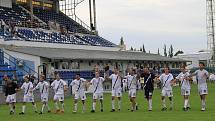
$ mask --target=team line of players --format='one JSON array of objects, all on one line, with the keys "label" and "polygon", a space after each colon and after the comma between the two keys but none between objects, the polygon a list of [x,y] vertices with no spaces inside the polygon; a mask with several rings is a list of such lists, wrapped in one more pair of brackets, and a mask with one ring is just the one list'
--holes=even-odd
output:
[{"label": "team line of players", "polygon": [[[183,110],[185,111],[189,110],[190,106],[189,101],[189,97],[191,88],[190,83],[190,79],[195,75],[198,83],[198,89],[201,100],[201,111],[206,111],[206,95],[208,94],[207,83],[206,81],[210,74],[204,69],[204,63],[199,63],[199,69],[192,74],[189,73],[183,65],[181,68],[181,72],[175,79],[171,73],[169,67],[164,68],[164,73],[159,76],[159,77],[154,74],[150,72],[149,68],[144,68],[144,72],[142,76],[145,80],[142,88],[144,89],[145,93],[145,97],[148,102],[148,111],[152,111],[152,97],[154,89],[154,81],[161,82],[161,86],[162,112],[167,110],[166,102],[165,98],[168,97],[170,102],[169,110],[173,110],[173,91],[172,87],[175,82],[180,81],[181,89],[181,93],[184,98],[184,105]],[[40,76],[40,82],[34,88],[33,83],[29,81],[29,76],[25,76],[23,85],[19,88],[16,83],[13,82],[8,78],[5,89],[6,102],[9,106],[10,110],[10,114],[14,114],[15,110],[16,96],[16,92],[20,90],[24,90],[23,102],[21,115],[25,114],[26,103],[32,103],[34,109],[37,114],[37,107],[35,102],[33,92],[38,89],[41,95],[42,108],[39,114],[43,114],[45,108],[47,108],[48,112],[51,112],[48,102],[49,92],[49,88],[53,89],[55,94],[53,99],[55,107],[55,113],[64,113],[64,96],[68,89],[68,85],[65,81],[60,78],[59,74],[56,74],[56,79],[49,86],[49,83],[45,81],[45,76],[43,75]],[[86,98],[85,89],[89,84],[93,86],[93,101],[91,113],[95,112],[96,106],[96,101],[99,100],[100,104],[100,111],[103,112],[103,84],[104,80],[109,78],[112,82],[112,89],[111,93],[112,99],[112,108],[111,112],[115,112],[115,101],[118,100],[118,111],[121,111],[122,83],[123,77],[119,75],[119,71],[116,67],[113,74],[108,77],[100,77],[99,72],[95,72],[95,77],[89,83],[84,79],[80,77],[80,73],[76,75],[76,79],[72,81],[70,85],[72,88],[72,93],[74,100],[73,113],[77,113],[78,103],[79,98],[82,102],[82,112],[86,111],[85,102]],[[131,104],[131,112],[137,110],[137,104],[135,100],[137,92],[137,90],[141,88],[140,79],[135,69],[131,69],[129,73],[125,78],[127,79],[127,86],[129,90],[129,97]],[[59,108],[59,103],[61,104],[61,108]]]}]

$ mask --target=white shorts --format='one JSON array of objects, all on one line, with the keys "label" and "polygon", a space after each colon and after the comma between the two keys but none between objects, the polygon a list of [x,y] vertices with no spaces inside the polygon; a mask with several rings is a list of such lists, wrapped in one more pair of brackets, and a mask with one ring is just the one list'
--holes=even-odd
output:
[{"label": "white shorts", "polygon": [[103,93],[93,93],[93,99],[95,100],[96,99],[103,100]]},{"label": "white shorts", "polygon": [[189,96],[190,94],[190,89],[181,89],[181,95],[184,96]]},{"label": "white shorts", "polygon": [[8,95],[6,98],[6,103],[15,103],[16,101],[16,94],[11,94],[13,95]]},{"label": "white shorts", "polygon": [[113,89],[112,92],[112,97],[121,97],[122,95],[122,90],[120,89]]},{"label": "white shorts", "polygon": [[162,90],[161,95],[162,96],[173,97],[173,93],[172,90]]},{"label": "white shorts", "polygon": [[56,101],[61,101],[59,102],[64,101],[64,94],[55,94],[54,97],[55,102]]},{"label": "white shorts", "polygon": [[85,92],[78,92],[74,94],[74,99],[76,100],[81,99],[82,100],[86,100],[86,97]]},{"label": "white shorts", "polygon": [[199,87],[198,89],[199,95],[207,95],[208,94],[208,90],[207,87]]},{"label": "white shorts", "polygon": [[41,102],[48,102],[48,94],[41,94]]},{"label": "white shorts", "polygon": [[134,97],[132,98],[136,97],[136,89],[130,89],[128,95],[129,93],[129,97]]},{"label": "white shorts", "polygon": [[34,96],[24,95],[23,102],[27,102],[25,103],[30,102],[34,102]]}]

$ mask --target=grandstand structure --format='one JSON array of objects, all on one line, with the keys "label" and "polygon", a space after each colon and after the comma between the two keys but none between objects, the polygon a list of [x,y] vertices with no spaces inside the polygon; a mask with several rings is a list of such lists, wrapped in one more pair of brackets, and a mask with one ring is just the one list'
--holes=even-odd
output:
[{"label": "grandstand structure", "polygon": [[[2,78],[6,74],[19,80],[21,80],[23,75],[28,74],[37,76],[42,73],[49,79],[52,79],[55,71],[59,72],[62,78],[67,81],[74,79],[76,73],[80,73],[83,78],[90,79],[94,76],[94,68],[99,69],[102,75],[107,71],[111,70],[115,67],[118,67],[122,73],[125,73],[127,68],[134,67],[147,66],[151,68],[157,66],[162,68],[167,65],[174,69],[178,69],[181,64],[184,64],[188,61],[180,59],[164,57],[159,55],[140,52],[122,51],[119,46],[109,41],[98,35],[96,28],[96,23],[95,0],[93,0],[93,9],[89,14],[93,13],[94,17],[91,15],[91,20],[90,27],[86,27],[83,21],[79,22],[70,15],[67,16],[68,10],[73,11],[75,6],[61,11],[60,3],[66,1],[58,0],[0,0],[0,51],[0,85],[3,84]],[[74,0],[71,4],[77,5],[83,1]],[[106,84],[104,89],[109,89],[111,84]]]}]

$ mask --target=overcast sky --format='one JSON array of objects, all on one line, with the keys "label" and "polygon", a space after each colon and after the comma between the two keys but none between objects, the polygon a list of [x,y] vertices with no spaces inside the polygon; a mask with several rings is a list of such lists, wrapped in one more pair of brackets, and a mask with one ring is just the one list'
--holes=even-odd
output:
[{"label": "overcast sky", "polygon": [[[190,53],[195,52],[199,50],[207,48],[206,25],[206,0],[96,0],[97,4],[97,23],[99,35],[117,44],[119,44],[120,37],[123,36],[128,49],[132,46],[138,49],[144,42],[146,51],[150,51],[156,54],[159,47],[162,54],[163,52],[163,45],[166,43],[168,47],[172,43],[175,50],[182,50],[186,53]],[[86,22],[89,23],[88,0],[87,0],[82,4],[77,7],[79,17]]]}]

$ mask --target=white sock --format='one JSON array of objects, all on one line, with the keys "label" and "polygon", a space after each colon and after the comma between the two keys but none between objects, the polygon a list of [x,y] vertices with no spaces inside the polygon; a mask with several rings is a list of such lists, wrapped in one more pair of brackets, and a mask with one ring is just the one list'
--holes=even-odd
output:
[{"label": "white sock", "polygon": [[103,102],[100,102],[100,109],[103,109]]},{"label": "white sock", "polygon": [[62,103],[61,106],[62,109],[60,110],[64,111],[64,103]]},{"label": "white sock", "polygon": [[42,107],[41,111],[43,114],[44,109],[46,105],[47,104],[43,104]]},{"label": "white sock", "polygon": [[190,107],[190,101],[188,99],[187,107]]},{"label": "white sock", "polygon": [[55,107],[58,111],[59,109],[59,107],[57,102],[55,102]]},{"label": "white sock", "polygon": [[35,103],[33,106],[35,112],[36,110],[37,112],[37,107]]},{"label": "white sock", "polygon": [[22,111],[24,114],[26,106],[24,104],[22,107]]},{"label": "white sock", "polygon": [[166,102],[164,98],[162,101],[162,104],[163,108],[166,108]]},{"label": "white sock", "polygon": [[77,111],[77,103],[74,103],[74,111]]},{"label": "white sock", "polygon": [[96,102],[93,102],[93,108],[92,106],[93,110],[95,110],[96,106]]},{"label": "white sock", "polygon": [[173,108],[173,100],[171,100],[170,103],[170,107]]},{"label": "white sock", "polygon": [[189,100],[187,99],[185,99],[184,102],[184,108],[187,108],[188,106],[188,104]]},{"label": "white sock", "polygon": [[112,109],[115,109],[115,100],[112,100]]},{"label": "white sock", "polygon": [[148,103],[149,105],[149,110],[152,110],[152,99],[149,99]]},{"label": "white sock", "polygon": [[121,109],[121,100],[118,100],[118,109]]},{"label": "white sock", "polygon": [[82,110],[82,112],[85,112],[86,108],[85,107],[85,103],[83,103]]},{"label": "white sock", "polygon": [[46,108],[47,106],[48,111],[50,111],[50,108],[47,102],[46,104]]},{"label": "white sock", "polygon": [[12,104],[9,104],[10,111],[14,111],[13,106]]},{"label": "white sock", "polygon": [[202,107],[205,108],[206,107],[206,103],[205,100],[201,100],[202,104]]}]

